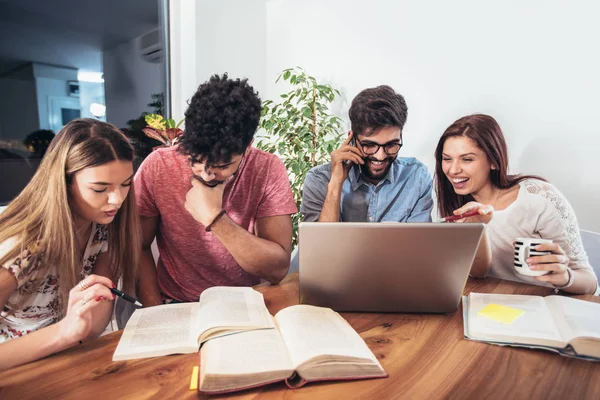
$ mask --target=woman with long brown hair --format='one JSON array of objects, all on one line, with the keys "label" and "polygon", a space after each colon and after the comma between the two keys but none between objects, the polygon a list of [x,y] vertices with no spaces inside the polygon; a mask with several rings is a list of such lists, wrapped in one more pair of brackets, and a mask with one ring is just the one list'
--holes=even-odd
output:
[{"label": "woman with long brown hair", "polygon": [[0,216],[0,355],[0,370],[38,359],[69,347],[83,340],[97,337],[106,327],[111,315],[114,296],[109,289],[121,278],[125,292],[133,290],[141,243],[140,230],[133,187],[133,149],[124,135],[112,125],[92,119],[79,119],[69,122],[55,137],[30,183],[8,206]]},{"label": "woman with long brown hair", "polygon": [[[461,214],[471,211],[478,211],[479,215],[461,220],[459,222],[482,222],[487,225],[470,275],[478,277],[488,276],[540,285],[545,285],[573,293],[593,293],[598,290],[597,279],[583,248],[576,216],[570,204],[558,189],[540,177],[508,174],[508,154],[505,140],[499,125],[493,117],[481,113],[460,118],[447,128],[438,143],[435,153],[436,164],[435,181],[439,214],[444,216]],[[552,243],[539,245],[535,250],[552,252],[548,255],[531,257],[528,261],[530,270],[549,271],[545,276],[527,276],[517,273],[514,267],[514,240],[520,237],[551,239]]]}]

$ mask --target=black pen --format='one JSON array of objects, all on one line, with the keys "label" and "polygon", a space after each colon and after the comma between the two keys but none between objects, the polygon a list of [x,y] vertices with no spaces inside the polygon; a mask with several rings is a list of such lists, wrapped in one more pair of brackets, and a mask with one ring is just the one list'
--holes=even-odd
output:
[{"label": "black pen", "polygon": [[125,300],[135,304],[136,305],[140,307],[143,307],[141,303],[132,297],[126,294],[119,290],[114,288],[110,288],[110,291],[117,296],[118,296]]}]

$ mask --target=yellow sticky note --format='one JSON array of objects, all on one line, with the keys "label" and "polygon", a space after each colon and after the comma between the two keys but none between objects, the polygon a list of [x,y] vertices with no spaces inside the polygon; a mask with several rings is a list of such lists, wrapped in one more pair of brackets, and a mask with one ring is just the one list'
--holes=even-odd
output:
[{"label": "yellow sticky note", "polygon": [[190,390],[197,390],[198,384],[198,366],[194,366],[193,369],[190,382]]},{"label": "yellow sticky note", "polygon": [[489,304],[479,310],[478,315],[484,317],[500,322],[504,324],[510,324],[514,323],[514,321],[525,313],[525,311],[518,309],[497,304]]}]

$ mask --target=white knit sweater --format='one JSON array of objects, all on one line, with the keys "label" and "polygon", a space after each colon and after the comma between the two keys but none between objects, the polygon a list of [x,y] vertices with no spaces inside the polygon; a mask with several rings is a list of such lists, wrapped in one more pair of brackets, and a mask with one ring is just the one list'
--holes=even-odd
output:
[{"label": "white knit sweater", "polygon": [[512,243],[516,238],[523,237],[550,239],[561,246],[570,260],[569,267],[574,270],[579,269],[587,269],[593,272],[582,244],[578,223],[573,209],[567,200],[559,190],[549,183],[538,180],[529,179],[520,182],[520,188],[517,199],[504,210],[494,212],[494,216],[488,225],[488,231],[492,252],[492,264],[488,276],[498,278],[546,286],[550,285],[536,280],[532,277],[519,274],[514,267],[514,248]]}]

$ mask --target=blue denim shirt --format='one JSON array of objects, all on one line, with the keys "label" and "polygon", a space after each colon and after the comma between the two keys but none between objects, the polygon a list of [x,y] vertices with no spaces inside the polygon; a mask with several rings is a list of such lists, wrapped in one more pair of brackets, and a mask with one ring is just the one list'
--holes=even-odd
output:
[{"label": "blue denim shirt", "polygon": [[[347,179],[342,186],[340,220],[344,222],[379,222],[384,221],[407,222],[431,222],[431,212],[433,207],[432,190],[432,178],[424,164],[414,158],[403,158],[397,157],[386,176],[376,185],[364,180],[358,166],[354,166],[350,171]],[[324,203],[331,175],[330,164],[324,164],[311,169],[308,173],[304,183],[301,210],[305,221],[317,221]]]}]

